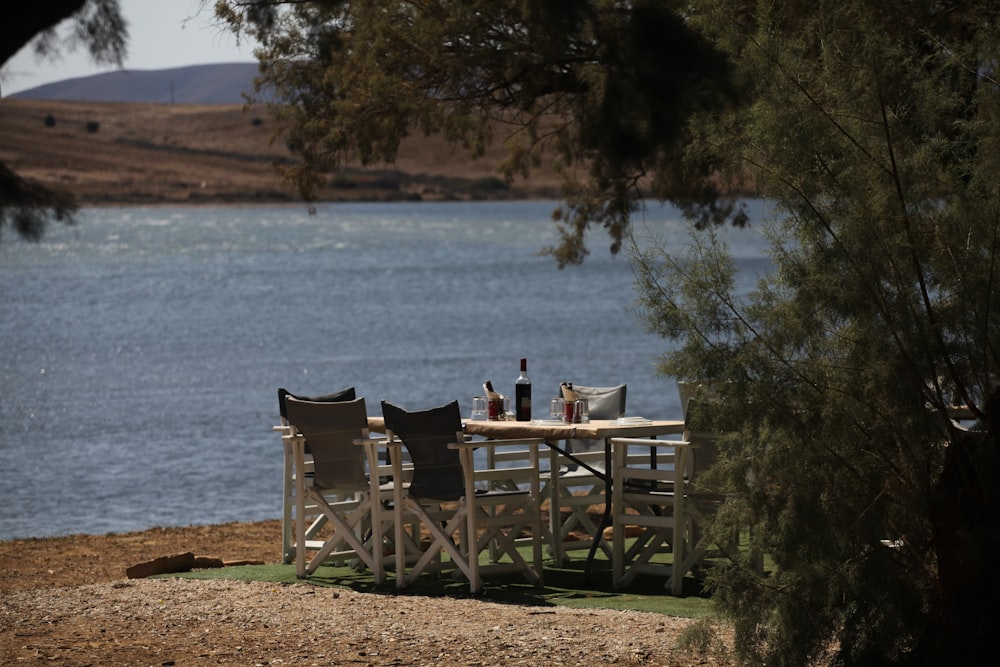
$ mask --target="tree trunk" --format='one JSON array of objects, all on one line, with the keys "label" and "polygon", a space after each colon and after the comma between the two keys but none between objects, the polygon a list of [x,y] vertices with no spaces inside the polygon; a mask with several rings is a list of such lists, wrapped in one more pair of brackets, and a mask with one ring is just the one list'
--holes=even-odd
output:
[{"label": "tree trunk", "polygon": [[995,661],[997,624],[994,610],[996,594],[1000,592],[1000,449],[996,427],[1000,422],[991,419],[992,424],[985,432],[960,433],[947,448],[933,515],[933,531],[938,569],[938,594],[923,637],[911,655],[910,665],[953,664],[976,665]]}]

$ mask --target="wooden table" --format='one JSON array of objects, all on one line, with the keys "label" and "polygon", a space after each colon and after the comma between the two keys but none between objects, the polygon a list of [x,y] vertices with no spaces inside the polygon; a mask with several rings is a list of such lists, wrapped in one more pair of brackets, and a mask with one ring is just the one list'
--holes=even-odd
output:
[{"label": "wooden table", "polygon": [[[684,420],[643,420],[626,418],[621,420],[594,420],[584,424],[569,424],[546,420],[520,421],[464,421],[464,433],[492,439],[519,438],[542,438],[548,446],[602,479],[605,484],[605,505],[603,515],[586,560],[585,573],[589,579],[591,564],[596,553],[603,530],[611,525],[612,513],[611,438],[620,437],[644,438],[680,434],[684,429]],[[568,439],[581,439],[604,440],[604,471],[600,471],[579,460],[559,444]],[[372,432],[385,433],[384,418],[368,416],[369,428]],[[557,507],[549,511],[558,511]]]},{"label": "wooden table", "polygon": [[[519,421],[479,421],[465,420],[464,429],[467,434],[481,436],[493,439],[538,437],[550,444],[569,439],[602,439],[607,440],[614,437],[653,437],[663,435],[675,435],[683,432],[684,420],[648,420],[640,421],[626,418],[625,420],[596,420],[583,424],[569,424],[547,420]],[[383,417],[368,416],[369,430],[379,433],[386,433]]]}]

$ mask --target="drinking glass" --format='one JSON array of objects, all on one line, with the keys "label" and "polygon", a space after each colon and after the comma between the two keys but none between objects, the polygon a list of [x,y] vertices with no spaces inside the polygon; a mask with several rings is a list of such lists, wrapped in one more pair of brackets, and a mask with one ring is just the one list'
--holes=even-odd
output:
[{"label": "drinking glass", "polygon": [[589,423],[589,406],[588,399],[582,398],[575,401],[575,406],[574,423]]},{"label": "drinking glass", "polygon": [[563,421],[566,423],[577,423],[576,414],[576,400],[566,400],[564,403],[564,410]]},{"label": "drinking glass", "polygon": [[488,419],[491,421],[502,421],[506,419],[506,414],[509,410],[509,399],[504,396],[497,398],[488,398]]},{"label": "drinking glass", "polygon": [[564,399],[560,398],[554,398],[550,400],[550,419],[557,421],[562,421],[564,418]]},{"label": "drinking glass", "polygon": [[474,396],[472,400],[472,409],[471,420],[476,421],[487,420],[487,400],[485,396]]}]

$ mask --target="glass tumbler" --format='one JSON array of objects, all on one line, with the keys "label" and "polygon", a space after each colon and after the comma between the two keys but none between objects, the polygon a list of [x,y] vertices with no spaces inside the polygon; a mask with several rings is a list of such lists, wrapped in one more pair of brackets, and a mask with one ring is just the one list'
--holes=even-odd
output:
[{"label": "glass tumbler", "polygon": [[488,398],[488,420],[493,421],[504,421],[506,418],[506,414],[509,409],[509,398],[502,396],[495,398]]},{"label": "glass tumbler", "polygon": [[471,419],[474,421],[483,421],[487,420],[487,400],[485,396],[474,396],[472,400],[472,408]]}]

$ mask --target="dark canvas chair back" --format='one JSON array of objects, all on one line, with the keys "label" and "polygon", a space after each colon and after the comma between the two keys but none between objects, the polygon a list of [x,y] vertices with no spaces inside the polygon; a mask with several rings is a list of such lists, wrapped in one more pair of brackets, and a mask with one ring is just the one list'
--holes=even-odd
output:
[{"label": "dark canvas chair back", "polygon": [[320,403],[324,403],[348,401],[352,401],[356,399],[355,387],[348,387],[336,392],[319,396],[306,396],[293,394],[284,388],[278,388],[279,411],[282,418],[288,419],[286,400],[289,396],[304,401]]},{"label": "dark canvas chair back", "polygon": [[369,484],[364,467],[364,448],[353,443],[367,428],[367,412],[364,398],[337,402],[313,402],[287,396],[285,402],[289,421],[311,446],[314,463],[313,487],[321,489],[369,490]]},{"label": "dark canvas chair back", "polygon": [[463,470],[458,451],[447,446],[456,441],[456,433],[462,431],[462,425],[460,409],[457,400],[439,407],[418,411],[409,411],[386,401],[382,401],[382,410],[386,428],[400,439],[410,455],[414,470],[409,492],[412,497],[439,500],[456,500],[464,496],[464,483]]},{"label": "dark canvas chair back", "polygon": [[591,387],[574,385],[574,389],[580,397],[588,399],[589,412],[591,419],[617,419],[625,415],[627,386],[623,384],[615,387]]}]

